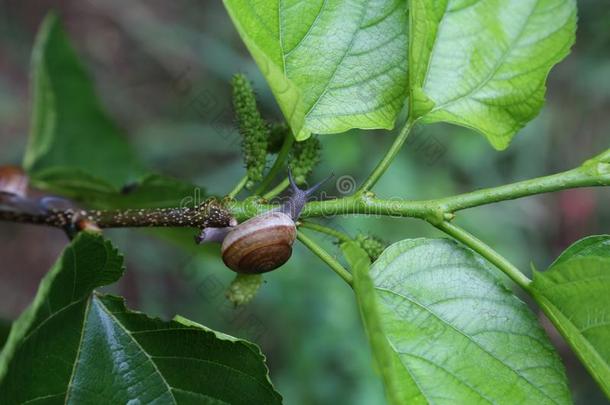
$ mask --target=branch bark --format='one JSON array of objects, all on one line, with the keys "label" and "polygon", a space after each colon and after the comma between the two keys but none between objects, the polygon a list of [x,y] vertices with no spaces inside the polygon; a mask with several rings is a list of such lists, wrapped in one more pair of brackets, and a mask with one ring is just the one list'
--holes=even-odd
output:
[{"label": "branch bark", "polygon": [[[145,227],[189,227],[196,228],[233,226],[237,224],[230,212],[218,200],[210,199],[194,208],[188,207],[153,209],[99,210],[85,210],[72,207],[68,208],[47,208],[41,207],[35,210],[29,209],[20,210],[20,204],[13,204],[10,208],[0,209],[0,220],[48,226],[65,229],[75,226],[81,221],[89,221],[94,223],[100,228]],[[28,203],[29,208],[34,204]]]},{"label": "branch bark", "polygon": [[[577,168],[556,174],[444,198],[418,201],[397,199],[379,199],[369,192],[355,194],[344,198],[307,203],[300,218],[357,214],[379,216],[412,217],[423,219],[435,225],[451,220],[457,211],[502,201],[572,188],[610,185],[610,164],[603,161],[591,160]],[[52,226],[64,228],[82,219],[95,223],[101,228],[136,227],[190,227],[194,228],[215,227],[223,227],[235,225],[237,220],[241,221],[278,207],[278,205],[264,203],[252,198],[241,201],[231,201],[223,202],[211,199],[194,208],[140,209],[114,210],[82,210],[73,208],[51,209],[35,212],[3,207],[0,200],[0,220]]]}]

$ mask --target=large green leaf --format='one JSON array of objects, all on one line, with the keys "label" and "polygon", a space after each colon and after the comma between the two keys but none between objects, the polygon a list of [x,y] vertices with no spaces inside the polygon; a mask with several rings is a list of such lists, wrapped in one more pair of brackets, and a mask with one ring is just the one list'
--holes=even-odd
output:
[{"label": "large green leaf", "polygon": [[550,69],[567,55],[575,38],[576,16],[576,1],[571,0],[411,0],[409,70],[411,93],[411,118],[422,117],[422,122],[449,122],[475,129],[485,135],[494,147],[501,149],[506,148],[514,134],[538,113],[543,103],[545,91],[545,81]]},{"label": "large green leaf", "polygon": [[[361,310],[367,327],[375,325],[375,316],[380,318],[382,331],[399,361],[395,371],[395,378],[401,379],[401,393],[407,396],[408,403],[494,403],[501,404],[534,403],[539,404],[570,403],[571,399],[562,364],[531,311],[500,282],[491,266],[479,256],[449,240],[439,239],[414,239],[399,242],[389,247],[371,267],[370,274],[375,291],[376,311],[371,306],[370,287],[355,287],[356,293],[364,295],[359,301],[369,301]],[[379,331],[369,331],[369,336],[377,336],[372,344],[375,355],[379,358]],[[366,277],[364,266],[354,268],[354,278]]]},{"label": "large green leaf", "polygon": [[588,237],[577,242],[570,247],[543,273],[535,272],[532,287],[532,293],[548,317],[562,334],[606,394],[610,399],[610,235]]},{"label": "large green leaf", "polygon": [[110,244],[99,236],[81,234],[73,241],[56,264],[43,280],[33,303],[14,324],[6,346],[0,354],[0,404],[12,404],[41,402],[50,403],[229,403],[233,404],[280,403],[281,399],[269,382],[263,356],[255,345],[213,331],[182,318],[167,322],[127,310],[122,299],[97,293],[92,289],[115,281],[123,274],[122,257]]},{"label": "large green leaf", "polygon": [[353,128],[391,128],[406,98],[407,88],[407,0],[313,0],[309,1],[291,0],[224,0],[225,5],[242,38],[268,82],[297,139],[305,139],[312,133],[338,133]]},{"label": "large green leaf", "polygon": [[496,149],[504,149],[516,132],[537,115],[543,103],[546,77],[551,68],[567,55],[575,37],[576,5],[574,0],[381,0],[373,2],[362,0],[318,0],[305,2],[293,0],[223,0],[241,36],[264,75],[298,139],[304,139],[311,133],[333,133],[355,128],[390,128],[409,93],[411,119],[419,118],[426,123],[445,121],[472,128],[484,134]]},{"label": "large green leaf", "polygon": [[30,137],[24,160],[24,166],[34,181],[39,172],[47,168],[59,166],[83,171],[116,187],[122,187],[126,180],[133,180],[145,173],[126,142],[124,134],[108,117],[101,107],[91,82],[82,66],[56,16],[51,13],[44,21],[37,37],[32,59],[33,110]]}]

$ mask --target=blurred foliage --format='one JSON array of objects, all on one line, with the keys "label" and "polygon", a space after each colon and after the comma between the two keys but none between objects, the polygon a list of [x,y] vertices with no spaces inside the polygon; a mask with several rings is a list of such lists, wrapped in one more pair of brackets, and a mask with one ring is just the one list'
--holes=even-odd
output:
[{"label": "blurred foliage", "polygon": [[[117,188],[123,187],[126,180],[133,180],[144,173],[138,162],[133,151],[126,143],[124,136],[111,119],[103,112],[89,77],[79,62],[56,15],[51,13],[43,22],[33,50],[31,63],[32,75],[30,86],[33,100],[31,129],[24,158],[24,167],[34,181],[48,167],[59,167],[87,173]],[[70,178],[70,170],[64,170],[63,177]],[[96,145],[95,153],[90,153],[90,145]]]},{"label": "blurred foliage", "polygon": [[[211,194],[225,194],[244,174],[237,131],[232,113],[230,79],[235,72],[245,72],[252,81],[266,117],[282,118],[270,92],[241,42],[220,2],[132,0],[128,8],[119,0],[35,2],[0,1],[0,162],[20,163],[29,129],[29,58],[38,26],[52,5],[62,17],[72,40],[93,76],[105,108],[126,134],[144,164],[160,173],[205,186]],[[250,305],[235,309],[223,296],[234,275],[224,268],[216,246],[183,250],[142,232],[117,229],[107,233],[125,254],[129,271],[115,290],[127,298],[128,306],[168,318],[178,313],[218,330],[258,342],[266,354],[274,383],[288,403],[311,404],[339,403],[362,404],[380,403],[384,393],[372,364],[352,292],[313,255],[298,244],[292,260],[279,271],[265,275],[261,290]],[[378,185],[375,192],[386,197],[417,198],[437,197],[568,169],[608,147],[610,138],[610,11],[605,0],[579,1],[579,28],[573,53],[551,73],[546,104],[540,116],[519,133],[506,151],[498,153],[472,131],[442,124],[416,130],[392,167]],[[521,268],[544,268],[571,243],[586,235],[607,233],[610,228],[610,192],[602,189],[580,189],[469,210],[460,215],[457,222],[492,245]],[[0,317],[13,318],[28,304],[42,275],[66,241],[59,231],[4,224],[0,226],[2,265],[0,269]],[[392,141],[392,134],[386,131],[344,133],[323,138],[322,159],[313,180],[324,178],[330,172],[363,180]],[[406,219],[350,217],[320,220],[347,233],[371,232],[391,242],[407,237],[438,236],[438,232],[421,221]],[[566,363],[576,403],[581,404],[606,403],[600,391],[554,331],[549,330]],[[322,244],[339,257],[339,248],[326,239]],[[327,196],[341,195],[331,183],[324,188]]]},{"label": "blurred foliage", "polygon": [[10,333],[11,328],[11,324],[5,321],[0,321],[0,349],[3,347]]}]

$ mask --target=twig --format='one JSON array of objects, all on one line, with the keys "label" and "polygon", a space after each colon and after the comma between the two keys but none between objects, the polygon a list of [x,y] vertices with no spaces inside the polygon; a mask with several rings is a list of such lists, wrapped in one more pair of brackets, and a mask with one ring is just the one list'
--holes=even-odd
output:
[{"label": "twig", "polygon": [[289,180],[286,178],[280,183],[267,193],[263,196],[263,198],[269,200],[275,197],[285,190],[290,184]]},{"label": "twig", "polygon": [[507,275],[517,284],[528,292],[531,280],[527,277],[506,259],[489,246],[474,236],[463,229],[453,224],[447,222],[443,222],[435,226],[481,255]]},{"label": "twig", "polygon": [[352,238],[348,235],[335,229],[324,226],[316,223],[305,221],[301,221],[300,227],[310,229],[330,236],[342,242],[347,242],[352,241]]},{"label": "twig", "polygon": [[352,286],[353,280],[352,275],[334,258],[325,250],[315,242],[301,232],[298,232],[297,236],[300,241],[310,250],[315,254],[323,261],[337,274],[349,285]]},{"label": "twig", "polygon": [[14,209],[6,210],[0,210],[0,220],[50,226],[65,229],[82,220],[86,220],[95,224],[100,228],[147,227],[191,227],[195,228],[214,227],[224,227],[237,224],[230,212],[216,200],[209,200],[194,208],[187,207],[181,208],[143,209],[109,210],[83,210],[75,208],[59,209],[52,208],[48,209],[42,209],[38,212],[20,211]]},{"label": "twig", "polygon": [[239,193],[246,185],[248,181],[248,176],[246,175],[237,183],[233,190],[228,193],[227,197],[231,198],[235,198]]},{"label": "twig", "polygon": [[294,138],[291,133],[288,133],[285,138],[281,148],[277,156],[273,165],[257,189],[256,189],[254,194],[261,195],[269,187],[271,183],[277,176],[282,170],[285,162],[288,156],[294,140]]}]

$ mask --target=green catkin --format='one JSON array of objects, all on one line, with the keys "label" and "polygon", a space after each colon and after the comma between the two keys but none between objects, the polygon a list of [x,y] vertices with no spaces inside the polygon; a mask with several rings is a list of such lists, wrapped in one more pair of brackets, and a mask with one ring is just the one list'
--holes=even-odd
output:
[{"label": "green catkin", "polygon": [[297,184],[301,184],[305,183],[307,177],[318,163],[320,159],[320,154],[321,146],[319,141],[316,137],[312,137],[302,142],[296,142],[293,146],[291,153],[290,166],[294,179]]},{"label": "green catkin", "polygon": [[378,258],[386,248],[387,244],[378,238],[374,236],[365,234],[360,234],[356,236],[355,241],[369,256],[372,261],[378,260]]},{"label": "green catkin", "polygon": [[249,274],[237,274],[235,278],[231,283],[226,293],[226,297],[236,306],[247,304],[254,298],[262,283],[263,279],[262,274],[247,275]]},{"label": "green catkin", "polygon": [[242,146],[244,161],[246,166],[248,178],[247,188],[250,189],[258,182],[262,181],[265,167],[268,144],[270,133],[269,126],[262,117],[258,108],[255,94],[249,81],[243,74],[236,74],[233,78],[232,82],[233,92],[233,104],[237,121],[242,139]]}]

